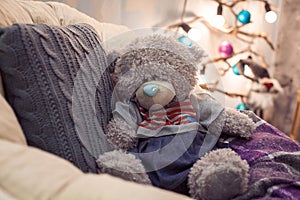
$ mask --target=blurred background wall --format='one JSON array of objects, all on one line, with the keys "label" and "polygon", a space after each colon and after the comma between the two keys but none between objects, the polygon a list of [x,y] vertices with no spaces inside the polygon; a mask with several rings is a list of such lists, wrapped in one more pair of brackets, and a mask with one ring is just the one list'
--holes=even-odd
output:
[{"label": "blurred background wall", "polygon": [[279,21],[279,26],[276,55],[275,59],[274,76],[282,82],[292,79],[293,82],[286,88],[284,93],[280,95],[275,99],[275,103],[273,111],[269,121],[280,129],[288,133],[290,131],[290,127],[295,109],[296,105],[296,94],[297,90],[300,90],[300,63],[298,59],[300,56],[300,0],[284,0],[282,2],[281,15]]}]

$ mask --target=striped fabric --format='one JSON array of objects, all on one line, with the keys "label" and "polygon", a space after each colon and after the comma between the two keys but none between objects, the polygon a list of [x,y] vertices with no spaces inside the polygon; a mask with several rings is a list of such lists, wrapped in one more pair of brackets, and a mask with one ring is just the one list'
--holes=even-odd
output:
[{"label": "striped fabric", "polygon": [[138,107],[143,120],[139,125],[140,126],[151,130],[155,130],[163,126],[172,125],[179,125],[191,123],[196,121],[196,112],[191,103],[189,98],[185,100],[186,101],[165,106],[164,109],[156,110],[152,110],[148,111],[142,107]]},{"label": "striped fabric", "polygon": [[282,132],[268,123],[262,120],[252,113],[248,112],[248,114],[256,123],[257,127],[255,131],[253,131],[251,139],[246,141],[240,138],[229,138],[230,147],[234,150],[244,159],[250,164],[250,176],[249,189],[242,195],[234,199],[239,200],[257,199],[264,200],[279,199],[300,200],[300,144],[294,141]]}]

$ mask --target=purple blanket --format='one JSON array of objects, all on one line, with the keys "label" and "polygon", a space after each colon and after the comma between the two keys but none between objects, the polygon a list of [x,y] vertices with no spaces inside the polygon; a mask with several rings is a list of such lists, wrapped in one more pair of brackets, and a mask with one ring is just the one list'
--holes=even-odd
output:
[{"label": "purple blanket", "polygon": [[248,141],[241,139],[231,139],[230,144],[231,148],[235,150],[239,155],[249,163],[250,167],[250,182],[248,191],[243,195],[236,198],[237,199],[291,199],[300,200],[300,144],[296,142],[274,127],[250,113],[244,113],[249,115],[256,123],[257,127],[252,135],[252,139]]}]

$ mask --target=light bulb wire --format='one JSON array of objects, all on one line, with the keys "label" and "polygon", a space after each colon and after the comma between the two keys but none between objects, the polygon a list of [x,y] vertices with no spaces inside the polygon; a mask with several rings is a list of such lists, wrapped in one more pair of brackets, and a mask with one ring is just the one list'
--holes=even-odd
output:
[{"label": "light bulb wire", "polygon": [[191,28],[188,24],[184,23],[183,22],[180,26],[187,34],[191,29]]},{"label": "light bulb wire", "polygon": [[222,5],[221,3],[220,3],[217,8],[217,15],[222,15],[223,10]]},{"label": "light bulb wire", "polygon": [[266,0],[265,7],[266,12],[272,11],[271,10],[270,5]]}]

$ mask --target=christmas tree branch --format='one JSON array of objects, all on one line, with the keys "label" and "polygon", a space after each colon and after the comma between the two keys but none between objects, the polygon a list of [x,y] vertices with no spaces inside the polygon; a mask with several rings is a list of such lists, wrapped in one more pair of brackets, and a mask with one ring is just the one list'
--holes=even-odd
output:
[{"label": "christmas tree branch", "polygon": [[[246,13],[250,11],[235,12],[239,10],[234,7],[238,5],[237,4],[254,1],[261,2],[264,6],[267,13],[272,6],[272,10],[277,10],[273,6],[269,4],[268,0],[210,0],[219,4],[216,8],[218,15],[222,15],[222,11],[225,9],[234,20],[229,23],[222,26],[215,25],[204,17],[194,14],[188,18],[185,18],[188,0],[183,0],[183,8],[180,16],[180,20],[177,22],[168,26],[168,29],[176,30],[176,34],[181,29],[185,30],[188,33],[191,28],[190,26],[199,22],[205,26],[209,31],[230,36],[244,45],[239,46],[243,49],[234,48],[236,49],[233,53],[231,44],[220,46],[231,50],[220,51],[220,53],[224,53],[224,57],[220,56],[209,60],[202,64],[202,68],[200,70],[200,75],[205,75],[206,69],[208,67],[212,67],[209,65],[217,64],[216,66],[221,76],[223,76],[233,68],[233,72],[248,79],[253,83],[256,82],[261,85],[259,81],[261,77],[257,75],[259,71],[261,67],[263,72],[268,66],[265,56],[259,52],[254,47],[258,40],[263,40],[266,45],[270,47],[274,52],[275,48],[269,37],[264,33],[260,33],[252,32],[251,27],[245,27],[252,24],[253,21],[239,19],[242,16],[246,16],[250,18],[251,14]],[[250,89],[247,94],[241,94],[233,92],[228,92],[218,88],[220,82],[216,81],[213,83],[206,83],[198,85],[202,88],[212,92],[217,92],[232,98],[240,98],[242,103],[246,104],[252,92],[274,94],[279,91],[274,90],[270,91],[258,90]],[[234,56],[237,63],[232,63]],[[252,75],[248,74],[249,70],[252,70]],[[290,86],[291,80],[285,84]],[[255,62],[256,59],[260,60],[259,64]],[[245,54],[249,54],[247,59],[245,58]],[[251,57],[256,57],[252,61]],[[244,28],[249,28],[248,30]]]},{"label": "christmas tree branch", "polygon": [[183,8],[181,14],[181,19],[180,17],[182,23],[184,20],[184,16],[186,11],[187,1],[188,0],[184,0],[184,3]]},{"label": "christmas tree branch", "polygon": [[234,98],[239,97],[243,98],[247,98],[247,96],[245,95],[240,94],[236,93],[233,93],[227,92],[218,88],[214,88],[214,89],[209,90],[213,92],[216,91],[222,93],[230,97]]},{"label": "christmas tree branch", "polygon": [[208,64],[212,63],[216,63],[222,61],[224,62],[233,57],[244,53],[250,52],[251,49],[247,48],[245,49],[240,51],[232,54],[230,57],[225,58],[221,57],[215,58],[204,63],[203,65],[206,66]]},{"label": "christmas tree branch", "polygon": [[[233,7],[240,3],[249,1],[247,0],[233,0],[232,3],[225,3],[221,1],[223,0],[211,0],[217,2],[217,3],[221,3],[221,4],[228,7]],[[251,0],[253,1],[257,1],[265,3],[269,1],[265,0]],[[272,8],[274,7],[272,6],[271,6]]]},{"label": "christmas tree branch", "polygon": [[227,92],[218,88],[217,89],[218,81],[214,82],[216,83],[208,84],[202,84],[198,85],[203,89],[211,91],[209,92],[214,92],[216,91],[220,93],[224,94],[230,97],[234,98],[238,97],[243,98],[247,98],[247,95],[240,94],[236,93],[233,93]]},{"label": "christmas tree branch", "polygon": [[250,33],[243,31],[239,30],[238,29],[237,34],[241,34],[249,37],[256,38],[260,38],[264,39],[267,44],[269,45],[272,50],[276,50],[275,49],[272,43],[266,35],[262,33]]},{"label": "christmas tree branch", "polygon": [[203,16],[196,16],[190,20],[183,22],[183,21],[170,25],[166,28],[170,29],[179,28],[182,23],[191,24],[197,21],[201,22],[203,24],[209,29],[214,31],[217,32],[234,36],[236,39],[240,40],[249,44],[253,44],[253,42],[247,40],[240,37],[239,35],[243,35],[252,39],[260,38],[264,39],[267,44],[269,45],[272,50],[275,50],[274,46],[270,40],[265,34],[259,33],[250,33],[243,31],[240,30],[241,26],[226,28],[216,28],[209,23]]}]

